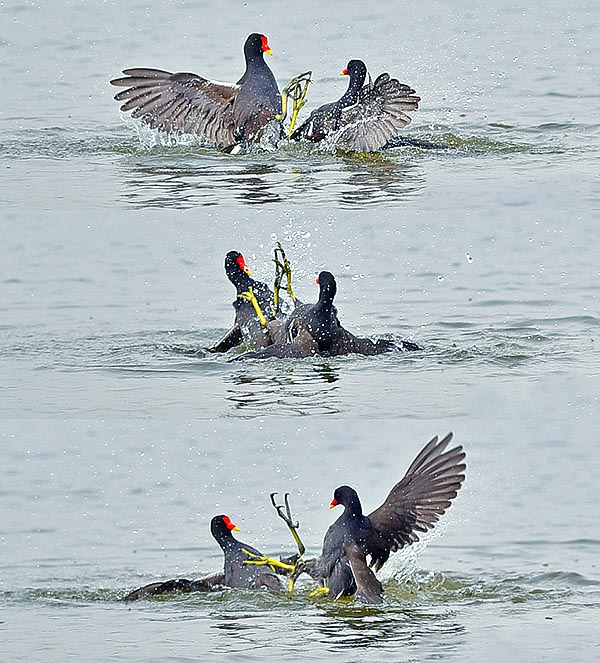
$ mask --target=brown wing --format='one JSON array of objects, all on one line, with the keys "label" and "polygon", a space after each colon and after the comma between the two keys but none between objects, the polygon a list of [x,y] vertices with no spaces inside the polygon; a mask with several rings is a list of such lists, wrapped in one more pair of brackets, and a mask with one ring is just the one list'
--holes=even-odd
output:
[{"label": "brown wing", "polygon": [[354,105],[342,110],[341,126],[348,126],[340,135],[337,145],[356,151],[373,152],[383,148],[388,141],[396,136],[401,129],[411,123],[411,118],[403,111],[416,110],[420,99],[412,88],[390,77],[386,72],[377,77],[374,83],[369,83],[361,89],[358,102]]},{"label": "brown wing", "polygon": [[112,80],[111,85],[129,88],[115,95],[115,100],[124,101],[120,109],[125,112],[132,110],[132,117],[140,119],[149,126],[167,132],[177,132],[194,134],[219,146],[225,146],[234,143],[234,120],[232,111],[233,101],[239,89],[239,85],[215,82],[191,73],[173,73],[157,69],[141,68],[123,70],[125,77]]},{"label": "brown wing", "polygon": [[451,504],[463,482],[466,465],[463,461],[466,455],[461,445],[445,451],[453,436],[451,432],[440,441],[435,437],[423,448],[411,465],[402,480],[394,486],[382,506],[369,515],[373,527],[363,547],[365,553],[371,555],[370,565],[379,570],[387,560],[390,553],[419,540],[419,534],[432,528],[439,518]]},{"label": "brown wing", "polygon": [[190,580],[181,578],[160,582],[152,583],[137,589],[126,595],[122,600],[124,602],[129,602],[150,596],[155,596],[166,593],[176,592],[180,593],[203,592],[211,591],[225,584],[224,576],[223,572],[217,572],[196,580]]}]

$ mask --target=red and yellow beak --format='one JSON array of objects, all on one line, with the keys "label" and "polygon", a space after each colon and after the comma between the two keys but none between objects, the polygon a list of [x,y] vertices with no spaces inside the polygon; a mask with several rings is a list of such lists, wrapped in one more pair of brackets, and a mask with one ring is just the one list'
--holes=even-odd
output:
[{"label": "red and yellow beak", "polygon": [[267,54],[272,56],[273,54],[272,50],[268,44],[268,40],[266,36],[262,36],[262,51]]},{"label": "red and yellow beak", "polygon": [[341,76],[345,76],[348,75],[348,69],[346,68],[342,70],[339,75]]},{"label": "red and yellow beak", "polygon": [[223,521],[227,527],[230,531],[240,531],[238,527],[234,524],[232,522],[228,516],[223,517]]},{"label": "red and yellow beak", "polygon": [[331,502],[329,506],[330,510],[331,509],[338,505],[338,501],[334,498]]},{"label": "red and yellow beak", "polygon": [[246,273],[247,275],[251,274],[250,270],[246,267],[245,262],[245,261],[242,255],[237,258],[237,263],[240,269]]}]

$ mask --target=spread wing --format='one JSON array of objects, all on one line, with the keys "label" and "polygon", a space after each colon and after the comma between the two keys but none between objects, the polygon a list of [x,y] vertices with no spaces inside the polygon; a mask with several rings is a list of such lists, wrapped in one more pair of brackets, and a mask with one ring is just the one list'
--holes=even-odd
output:
[{"label": "spread wing", "polygon": [[126,102],[120,107],[123,112],[132,110],[132,117],[138,118],[151,127],[167,132],[191,133],[218,145],[229,145],[235,142],[234,137],[235,124],[232,109],[234,99],[239,89],[239,85],[211,81],[192,73],[172,73],[162,70],[146,68],[135,68],[122,71],[127,76],[112,80],[111,85],[128,88],[114,96],[116,100]]},{"label": "spread wing", "polygon": [[432,439],[417,456],[400,482],[394,486],[383,504],[369,516],[373,527],[363,547],[364,552],[371,555],[370,565],[377,571],[384,565],[390,553],[419,540],[419,534],[432,528],[439,518],[450,506],[465,478],[464,471],[467,465],[463,462],[466,455],[461,445],[445,451],[453,436],[450,432],[439,442],[437,436]]},{"label": "spread wing", "polygon": [[390,77],[388,73],[382,73],[373,83],[369,83],[361,89],[358,102],[352,106],[343,109],[339,126],[348,126],[342,131],[337,144],[355,151],[372,152],[383,148],[388,141],[396,136],[401,129],[410,123],[411,119],[404,111],[417,110],[420,99],[412,88]]}]

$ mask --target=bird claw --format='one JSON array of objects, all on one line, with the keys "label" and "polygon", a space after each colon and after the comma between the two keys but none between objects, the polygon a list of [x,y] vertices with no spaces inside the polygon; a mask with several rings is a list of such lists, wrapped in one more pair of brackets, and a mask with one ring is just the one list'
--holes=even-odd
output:
[{"label": "bird claw", "polygon": [[276,118],[282,122],[287,116],[287,112],[288,98],[291,98],[293,102],[290,124],[288,131],[288,137],[292,135],[299,111],[306,102],[306,98],[308,87],[311,82],[312,71],[307,71],[292,79],[283,89],[281,93],[282,105],[281,112]]},{"label": "bird claw", "polygon": [[292,272],[290,263],[280,242],[278,240],[277,245],[274,251],[275,274],[274,287],[274,303],[275,313],[277,314],[279,307],[279,291],[281,287],[281,283],[284,275],[286,276],[287,285],[286,287],[288,295],[292,301],[296,301],[296,297],[292,287]]},{"label": "bird claw", "polygon": [[300,525],[298,521],[294,522],[289,503],[289,493],[285,493],[284,498],[284,504],[282,505],[277,504],[276,499],[277,491],[270,494],[271,503],[276,510],[279,517],[286,523],[298,547],[299,554],[295,566],[297,570],[300,559],[305,554],[305,547],[299,536],[297,531]]},{"label": "bird claw", "polygon": [[271,557],[268,557],[264,555],[253,553],[243,548],[242,550],[249,558],[248,560],[244,560],[242,564],[249,565],[254,565],[269,566],[273,572],[276,572],[276,568],[282,569],[291,573],[296,570],[296,565],[291,565]]},{"label": "bird claw", "polygon": [[276,510],[280,518],[284,520],[289,527],[293,527],[295,529],[299,528],[299,522],[297,521],[294,523],[291,513],[291,509],[289,505],[289,493],[285,493],[284,498],[284,505],[279,505],[276,503],[275,496],[279,493],[274,492],[270,494],[270,498],[273,506]]}]

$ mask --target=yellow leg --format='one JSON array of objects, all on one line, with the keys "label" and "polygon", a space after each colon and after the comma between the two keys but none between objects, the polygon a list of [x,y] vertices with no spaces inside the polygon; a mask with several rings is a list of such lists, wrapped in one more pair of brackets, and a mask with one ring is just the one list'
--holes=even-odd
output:
[{"label": "yellow leg", "polygon": [[309,597],[313,597],[317,596],[328,595],[329,593],[329,588],[327,587],[320,587],[310,592]]},{"label": "yellow leg", "polygon": [[291,98],[293,103],[290,124],[288,131],[289,137],[293,132],[299,111],[306,102],[306,98],[308,87],[311,81],[311,76],[312,72],[308,71],[296,77],[285,86],[281,93],[282,101],[282,111],[276,118],[283,122],[287,115],[288,97]]},{"label": "yellow leg", "polygon": [[286,274],[287,288],[288,295],[292,301],[296,301],[296,297],[292,287],[292,272],[290,263],[280,242],[278,242],[275,251],[275,255],[274,262],[276,266],[275,287],[274,291],[276,304],[276,309],[278,309],[279,295],[279,290],[283,274]]},{"label": "yellow leg", "polygon": [[263,555],[258,555],[245,549],[241,549],[249,558],[248,560],[244,560],[243,564],[250,565],[260,565],[269,566],[274,573],[276,568],[278,568],[291,572],[295,570],[296,566],[282,562],[274,558]]},{"label": "yellow leg", "polygon": [[244,299],[250,301],[256,313],[258,318],[261,325],[265,327],[267,326],[267,320],[264,314],[261,309],[257,299],[253,292],[252,286],[248,291],[238,294],[238,298]]}]

